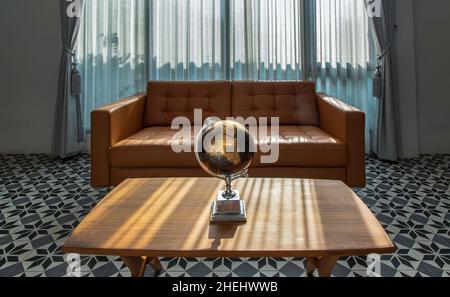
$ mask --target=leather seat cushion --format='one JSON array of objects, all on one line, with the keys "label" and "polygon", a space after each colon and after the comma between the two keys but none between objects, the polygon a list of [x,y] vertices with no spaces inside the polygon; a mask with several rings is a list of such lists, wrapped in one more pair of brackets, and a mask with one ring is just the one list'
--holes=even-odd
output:
[{"label": "leather seat cushion", "polygon": [[[169,127],[152,127],[146,128],[135,134],[119,142],[112,147],[110,151],[110,163],[112,167],[123,168],[193,168],[199,166],[192,149],[192,153],[177,153],[173,151],[171,146],[173,137],[179,131],[173,130]],[[191,133],[192,137],[189,144],[193,143],[193,137],[194,133]]]},{"label": "leather seat cushion", "polygon": [[[261,163],[261,153],[259,149],[253,162],[252,167],[319,167],[339,167],[347,165],[347,149],[345,144],[338,139],[333,137],[318,127],[314,126],[280,126],[279,136],[275,138],[273,137],[259,137],[258,144],[270,144],[276,142],[279,144],[279,157],[276,164],[265,164]],[[268,153],[263,154],[268,156]]]},{"label": "leather seat cushion", "polygon": [[[259,150],[254,159],[252,167],[322,167],[326,168],[346,166],[347,162],[347,150],[345,144],[339,140],[329,135],[318,127],[312,126],[280,126],[280,133],[279,137],[262,137],[256,142],[269,144],[275,142],[279,142],[279,160],[274,164],[262,164]],[[189,153],[175,153],[171,147],[173,137],[177,131],[173,130],[169,127],[149,127],[126,139],[119,142],[112,147],[110,151],[110,163],[112,167],[121,168],[195,168],[199,166],[193,152]],[[194,133],[191,133],[190,145],[193,148]]]}]

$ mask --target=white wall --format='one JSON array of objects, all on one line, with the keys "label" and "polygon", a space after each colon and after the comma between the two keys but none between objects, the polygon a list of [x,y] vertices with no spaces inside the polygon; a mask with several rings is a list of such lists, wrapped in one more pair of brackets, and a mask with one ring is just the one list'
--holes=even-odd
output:
[{"label": "white wall", "polygon": [[450,1],[446,0],[415,0],[415,32],[417,91],[419,118],[420,146],[420,151],[424,153],[450,153]]},{"label": "white wall", "polygon": [[449,31],[450,25],[450,0],[396,0],[398,30],[396,35],[398,63],[399,70],[400,116],[402,134],[401,145],[401,153],[404,158],[414,156],[419,152],[423,154],[450,153],[450,35]]},{"label": "white wall", "polygon": [[399,82],[400,110],[401,137],[400,154],[402,158],[409,158],[419,155],[419,135],[418,126],[419,126],[417,97],[416,92],[416,67],[415,58],[416,54],[415,50],[414,19],[414,2],[411,0],[396,0],[396,20],[398,27],[396,34],[396,44],[398,64]]},{"label": "white wall", "polygon": [[1,0],[0,7],[0,69],[0,153],[49,153],[51,150],[58,69],[60,52],[59,7],[57,0]]}]

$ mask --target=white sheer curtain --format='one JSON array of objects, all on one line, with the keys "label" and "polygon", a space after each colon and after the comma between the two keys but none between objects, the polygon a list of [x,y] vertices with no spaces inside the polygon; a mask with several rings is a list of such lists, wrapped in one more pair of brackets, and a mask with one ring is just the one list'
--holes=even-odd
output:
[{"label": "white sheer curtain", "polygon": [[318,90],[335,96],[365,111],[368,119],[367,142],[368,151],[375,141],[372,136],[377,113],[377,101],[370,95],[373,55],[364,0],[98,0],[86,2],[86,10],[82,22],[78,52],[78,58],[83,78],[84,121],[86,130],[90,128],[90,112],[95,108],[131,94],[144,91],[148,80],[294,80],[307,79],[316,81]]},{"label": "white sheer curtain", "polygon": [[152,0],[150,4],[150,48],[151,58],[148,62],[150,63],[150,79],[155,80],[218,80],[225,79],[226,53],[226,40],[224,34],[225,23],[226,1],[218,0]]},{"label": "white sheer curtain", "polygon": [[309,79],[316,81],[318,90],[334,96],[360,109],[366,113],[366,148],[369,153],[377,141],[375,130],[378,111],[378,102],[372,95],[371,79],[373,76],[375,59],[373,42],[369,30],[369,23],[364,0],[315,0],[315,20],[313,26],[316,40],[313,44],[316,57],[316,67],[312,67],[309,74]]},{"label": "white sheer curtain", "polygon": [[231,0],[231,11],[231,78],[238,80],[246,79],[255,80],[297,80],[302,78],[301,68],[302,60],[301,40],[303,27],[302,22],[302,0]]},{"label": "white sheer curtain", "polygon": [[108,104],[122,98],[144,90],[148,79],[146,62],[147,58],[147,16],[148,0],[90,0],[86,1],[85,12],[81,24],[77,56],[80,71],[83,79],[82,83],[83,89],[82,93],[84,116],[84,124],[85,130],[90,130],[90,112],[97,107]]}]

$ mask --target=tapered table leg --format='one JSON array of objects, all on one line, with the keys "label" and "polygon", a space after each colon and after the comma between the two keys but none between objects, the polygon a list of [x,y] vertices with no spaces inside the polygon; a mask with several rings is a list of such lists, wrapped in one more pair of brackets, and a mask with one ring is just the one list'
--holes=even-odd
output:
[{"label": "tapered table leg", "polygon": [[148,263],[148,258],[146,257],[134,257],[122,256],[121,258],[126,265],[129,269],[131,273],[132,277],[143,277],[145,273],[146,267]]},{"label": "tapered table leg", "polygon": [[152,258],[150,258],[149,263],[150,265],[153,269],[155,273],[155,276],[159,275],[162,269],[162,266],[158,258],[156,257]]},{"label": "tapered table leg", "polygon": [[318,272],[320,277],[330,277],[333,269],[337,262],[339,258],[339,256],[326,256],[328,257],[314,258],[307,258],[307,271],[308,277],[312,277],[315,270],[317,269]]},{"label": "tapered table leg", "polygon": [[314,277],[313,273],[317,268],[318,262],[317,258],[307,258],[307,276],[310,277]]},{"label": "tapered table leg", "polygon": [[150,265],[153,269],[156,277],[159,274],[162,269],[162,267],[160,261],[155,256],[154,258],[148,257],[134,257],[122,256],[121,258],[130,270],[132,277],[143,277],[145,273],[147,265]]}]

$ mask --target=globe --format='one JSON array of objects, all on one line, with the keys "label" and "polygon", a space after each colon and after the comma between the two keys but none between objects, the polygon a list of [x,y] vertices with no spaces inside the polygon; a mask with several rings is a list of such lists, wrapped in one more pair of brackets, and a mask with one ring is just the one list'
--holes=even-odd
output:
[{"label": "globe", "polygon": [[227,184],[237,177],[239,177],[246,173],[252,162],[255,153],[254,146],[254,138],[244,126],[237,122],[228,120],[226,121],[219,121],[207,120],[207,122],[198,134],[195,140],[195,151],[196,157],[201,167],[210,175],[226,180]]}]

